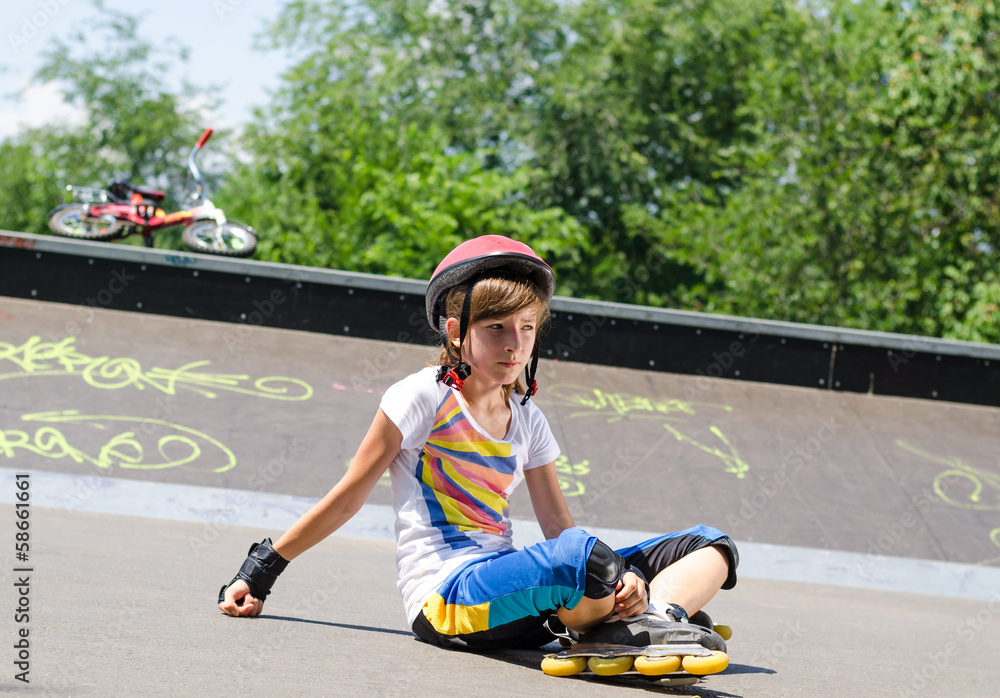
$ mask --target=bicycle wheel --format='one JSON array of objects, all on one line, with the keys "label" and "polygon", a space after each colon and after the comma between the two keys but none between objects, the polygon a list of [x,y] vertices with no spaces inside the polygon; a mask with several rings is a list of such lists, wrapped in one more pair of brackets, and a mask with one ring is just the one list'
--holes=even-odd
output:
[{"label": "bicycle wheel", "polygon": [[235,257],[249,257],[255,251],[258,239],[254,230],[250,227],[234,221],[227,222],[221,226],[213,220],[202,220],[193,223],[184,229],[182,236],[182,241],[191,251],[212,254]]},{"label": "bicycle wheel", "polygon": [[50,211],[48,224],[51,231],[56,235],[73,238],[100,241],[112,240],[122,235],[126,224],[109,213],[95,218],[86,215],[88,208],[82,204],[74,203],[60,206]]}]

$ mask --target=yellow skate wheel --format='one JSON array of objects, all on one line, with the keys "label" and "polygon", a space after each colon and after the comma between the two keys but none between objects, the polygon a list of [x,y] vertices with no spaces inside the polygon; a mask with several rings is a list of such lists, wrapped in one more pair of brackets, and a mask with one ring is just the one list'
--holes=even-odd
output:
[{"label": "yellow skate wheel", "polygon": [[542,659],[541,668],[545,674],[553,676],[571,676],[579,673],[585,670],[587,666],[587,657],[576,657],[562,658],[551,655]]},{"label": "yellow skate wheel", "polygon": [[634,664],[635,669],[641,674],[649,676],[655,676],[668,674],[677,671],[681,664],[681,658],[677,656],[671,655],[669,656],[660,656],[654,657],[640,656],[635,659]]},{"label": "yellow skate wheel", "polygon": [[633,659],[631,656],[621,656],[619,657],[590,657],[587,663],[590,669],[594,674],[602,676],[613,676],[627,671],[632,667]]},{"label": "yellow skate wheel", "polygon": [[733,632],[730,626],[726,625],[714,625],[713,628],[714,630],[723,640],[728,642],[732,638]]},{"label": "yellow skate wheel", "polygon": [[682,661],[683,669],[689,673],[695,675],[705,675],[717,673],[724,670],[728,667],[729,661],[728,655],[722,651],[713,650],[711,656],[701,656],[689,655],[684,657]]}]

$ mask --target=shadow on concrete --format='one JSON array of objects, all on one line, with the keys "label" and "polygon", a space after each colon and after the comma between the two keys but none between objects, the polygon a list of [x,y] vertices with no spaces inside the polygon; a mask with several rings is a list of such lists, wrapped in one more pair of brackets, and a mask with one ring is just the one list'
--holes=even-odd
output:
[{"label": "shadow on concrete", "polygon": [[263,614],[257,618],[273,620],[302,623],[332,627],[351,630],[356,630],[406,636],[417,639],[411,632],[407,631],[393,629],[332,622],[282,616],[278,616]]}]

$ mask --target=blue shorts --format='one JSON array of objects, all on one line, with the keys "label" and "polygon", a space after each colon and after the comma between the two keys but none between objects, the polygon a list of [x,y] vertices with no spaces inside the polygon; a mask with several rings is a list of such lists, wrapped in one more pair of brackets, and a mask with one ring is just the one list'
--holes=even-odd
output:
[{"label": "blue shorts", "polygon": [[[586,586],[586,564],[597,538],[578,528],[569,528],[558,537],[523,549],[492,554],[472,561],[456,570],[427,602],[413,623],[412,630],[420,639],[445,648],[487,651],[516,647],[538,647],[555,639],[544,626],[545,621],[560,607],[572,609],[583,597]],[[650,539],[636,545],[618,550],[629,565],[635,565],[649,581],[669,565],[696,550],[715,545],[725,554],[729,563],[729,574],[722,589],[735,587],[738,552],[728,536],[709,526],[697,527]]]}]

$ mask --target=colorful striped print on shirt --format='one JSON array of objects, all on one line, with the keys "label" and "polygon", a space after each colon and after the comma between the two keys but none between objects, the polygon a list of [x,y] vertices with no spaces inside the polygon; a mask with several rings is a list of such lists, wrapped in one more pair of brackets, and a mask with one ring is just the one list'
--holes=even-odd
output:
[{"label": "colorful striped print on shirt", "polygon": [[512,456],[510,443],[495,441],[476,430],[463,412],[454,393],[450,392],[438,406],[433,427],[421,455],[416,474],[422,485],[424,499],[430,514],[432,525],[441,530],[445,542],[455,548],[477,545],[466,533],[479,531],[502,536],[508,528],[505,518],[507,495],[516,471],[516,458]]}]

